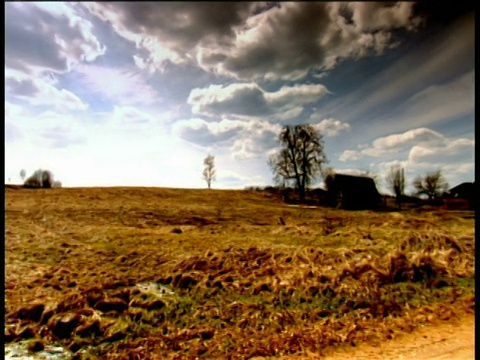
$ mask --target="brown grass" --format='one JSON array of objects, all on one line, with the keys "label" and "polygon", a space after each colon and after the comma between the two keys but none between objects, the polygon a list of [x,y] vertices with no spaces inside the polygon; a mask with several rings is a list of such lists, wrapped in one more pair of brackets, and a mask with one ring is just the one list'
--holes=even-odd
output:
[{"label": "brown grass", "polygon": [[[282,204],[279,199],[263,192],[150,188],[26,189],[6,188],[6,236],[5,251],[6,337],[8,341],[32,339],[31,349],[42,348],[38,344],[52,343],[67,347],[79,358],[125,359],[244,358],[327,353],[332,347],[391,339],[398,333],[438,319],[449,319],[460,311],[474,312],[474,212],[413,211],[399,213],[351,212],[329,209],[293,207]],[[136,285],[152,283],[161,285],[169,291],[160,297]]]}]

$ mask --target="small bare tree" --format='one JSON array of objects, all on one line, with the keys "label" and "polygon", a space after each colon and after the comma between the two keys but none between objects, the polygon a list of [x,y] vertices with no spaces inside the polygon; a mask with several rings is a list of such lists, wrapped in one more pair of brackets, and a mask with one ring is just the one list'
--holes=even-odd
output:
[{"label": "small bare tree", "polygon": [[386,178],[387,184],[390,190],[392,190],[395,195],[396,199],[396,203],[397,207],[401,210],[402,196],[404,195],[405,187],[405,181],[404,168],[398,165],[395,165],[390,168],[390,172],[388,174]]},{"label": "small bare tree", "polygon": [[215,176],[216,172],[214,163],[215,157],[209,154],[204,160],[204,165],[203,178],[207,183],[209,189],[211,188],[211,184],[212,180],[215,180]]},{"label": "small bare tree", "polygon": [[20,171],[20,175],[22,182],[23,182],[26,176],[26,171],[27,170],[23,169]]},{"label": "small bare tree", "polygon": [[440,170],[429,173],[424,177],[419,176],[414,179],[413,184],[416,191],[417,195],[427,195],[430,201],[441,196],[442,193],[448,189],[448,184],[445,179]]}]

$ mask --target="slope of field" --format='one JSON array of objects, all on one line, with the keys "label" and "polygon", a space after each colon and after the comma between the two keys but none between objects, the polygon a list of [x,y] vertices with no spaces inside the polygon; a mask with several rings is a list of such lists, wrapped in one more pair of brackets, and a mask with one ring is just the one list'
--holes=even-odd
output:
[{"label": "slope of field", "polygon": [[474,213],[425,210],[386,213],[366,211],[350,212],[332,209],[291,207],[265,192],[147,188],[83,188],[37,189],[6,188],[5,292],[6,300],[6,342],[13,342],[28,339],[31,351],[37,351],[48,345],[65,347],[78,359],[158,359],[209,358],[228,359],[260,357],[323,356],[357,345],[383,342],[431,323],[450,320],[464,313],[474,315]]}]

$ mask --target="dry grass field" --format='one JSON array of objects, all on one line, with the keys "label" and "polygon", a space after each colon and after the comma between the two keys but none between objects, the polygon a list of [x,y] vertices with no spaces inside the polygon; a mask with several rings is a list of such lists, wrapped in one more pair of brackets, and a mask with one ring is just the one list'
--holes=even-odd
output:
[{"label": "dry grass field", "polygon": [[432,322],[452,319],[464,313],[474,313],[475,298],[474,279],[474,213],[420,209],[401,212],[344,211],[335,209],[291,207],[266,192],[151,188],[67,188],[30,190],[6,186],[5,293],[6,342],[27,341],[32,352],[49,345],[62,346],[70,350],[74,359],[245,359],[257,357],[327,356],[332,351],[357,345],[383,342]]}]

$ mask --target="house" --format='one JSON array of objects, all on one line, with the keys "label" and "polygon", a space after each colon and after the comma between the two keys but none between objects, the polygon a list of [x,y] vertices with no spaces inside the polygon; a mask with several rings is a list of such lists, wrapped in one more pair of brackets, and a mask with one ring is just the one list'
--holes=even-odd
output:
[{"label": "house", "polygon": [[452,188],[447,192],[446,197],[456,198],[469,199],[474,199],[475,195],[474,194],[475,183],[473,181],[472,183],[468,182],[464,182]]},{"label": "house", "polygon": [[475,186],[475,182],[464,182],[452,188],[443,194],[444,202],[446,209],[462,209],[460,208],[469,209],[474,209],[476,201]]},{"label": "house", "polygon": [[328,201],[330,205],[346,209],[355,210],[374,209],[379,208],[382,204],[382,200],[378,191],[372,178],[364,176],[358,176],[339,174],[334,174],[330,182],[328,192]]}]

